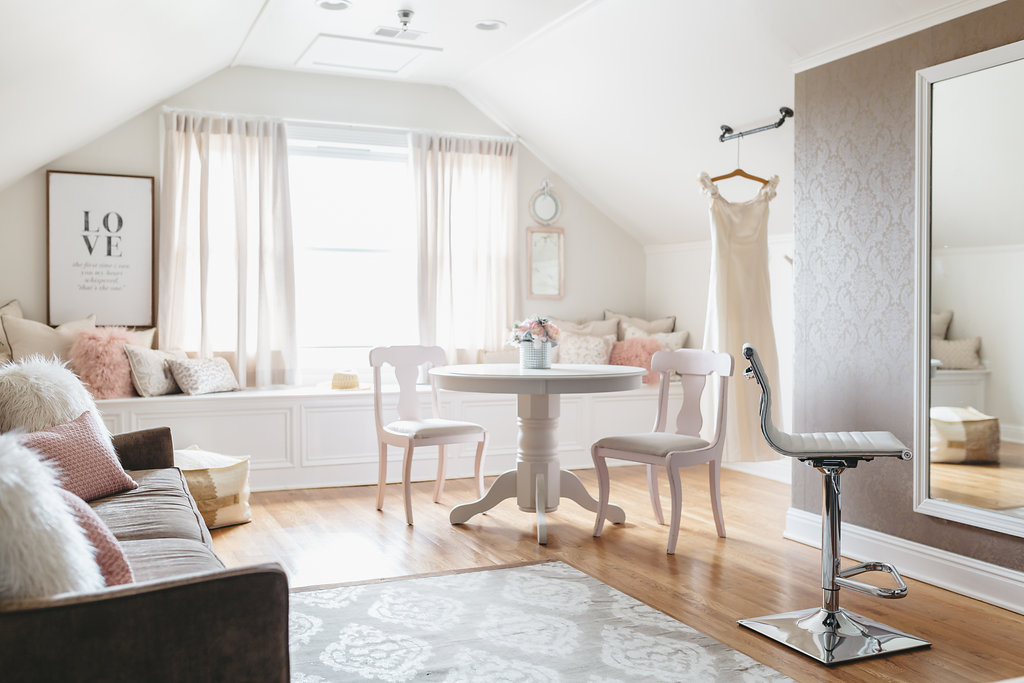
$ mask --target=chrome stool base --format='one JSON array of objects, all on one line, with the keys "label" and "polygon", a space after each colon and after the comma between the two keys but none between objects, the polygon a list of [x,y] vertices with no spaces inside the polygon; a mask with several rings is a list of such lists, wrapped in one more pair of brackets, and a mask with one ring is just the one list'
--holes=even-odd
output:
[{"label": "chrome stool base", "polygon": [[739,624],[802,653],[826,665],[837,664],[895,652],[930,646],[929,642],[842,609],[832,613],[820,607],[750,619],[739,620]]}]

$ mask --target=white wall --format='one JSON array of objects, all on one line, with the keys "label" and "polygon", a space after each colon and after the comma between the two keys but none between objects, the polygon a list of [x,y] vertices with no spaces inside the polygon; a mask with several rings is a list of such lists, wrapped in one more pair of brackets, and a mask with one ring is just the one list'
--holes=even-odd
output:
[{"label": "white wall", "polygon": [[561,203],[562,209],[554,225],[564,229],[565,251],[564,295],[560,300],[530,298],[526,258],[521,259],[521,315],[545,314],[560,319],[601,319],[605,308],[638,316],[652,313],[644,307],[645,279],[645,255],[642,246],[547,167],[525,148],[521,146],[519,162],[519,224],[521,228],[520,245],[525,249],[527,227],[535,225],[528,210],[529,198],[539,189],[543,180],[551,182],[551,190]]},{"label": "white wall", "polygon": [[[509,134],[455,91],[446,87],[251,68],[225,69],[166,100],[163,105],[182,108],[273,116],[295,119],[397,127],[483,135]],[[564,205],[562,224],[566,229],[567,262],[566,299],[554,302],[525,301],[525,313],[544,311],[569,318],[597,314],[606,306],[643,312],[643,249],[582,197],[573,191],[526,151],[521,158],[519,220],[523,233],[519,245],[525,245],[525,229],[529,221],[527,201],[544,177],[552,181]],[[0,193],[0,304],[14,298],[20,299],[27,317],[43,320],[46,313],[46,266],[45,169],[37,169]],[[159,175],[159,108],[154,106],[92,142],[46,165],[49,169],[148,175]]]}]

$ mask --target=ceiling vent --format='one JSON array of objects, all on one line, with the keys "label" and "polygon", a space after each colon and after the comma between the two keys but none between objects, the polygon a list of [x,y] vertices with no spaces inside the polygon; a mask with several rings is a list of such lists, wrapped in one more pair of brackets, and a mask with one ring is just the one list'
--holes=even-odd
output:
[{"label": "ceiling vent", "polygon": [[391,39],[397,39],[411,41],[417,40],[426,34],[422,32],[403,28],[384,26],[379,26],[374,30],[373,35],[380,37]]}]

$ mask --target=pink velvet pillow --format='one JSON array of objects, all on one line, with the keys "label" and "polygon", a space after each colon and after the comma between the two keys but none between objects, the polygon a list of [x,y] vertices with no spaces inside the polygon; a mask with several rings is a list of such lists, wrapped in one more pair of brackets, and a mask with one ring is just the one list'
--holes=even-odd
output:
[{"label": "pink velvet pillow", "polygon": [[[651,365],[651,358],[654,353],[662,349],[661,345],[654,337],[637,337],[615,342],[611,351],[609,363],[616,365],[625,365],[645,368],[650,371]],[[643,379],[643,383],[658,383],[659,373],[651,371]]]},{"label": "pink velvet pillow", "polygon": [[60,474],[61,486],[86,501],[137,488],[138,484],[126,474],[119,461],[110,439],[100,428],[91,412],[86,412],[71,422],[24,435],[20,438],[23,445],[38,452],[43,460],[51,462]]},{"label": "pink velvet pillow", "polygon": [[76,495],[64,489],[60,489],[59,492],[92,546],[96,549],[96,560],[107,586],[127,584],[134,582],[134,576],[122,548],[111,531],[86,502]]},{"label": "pink velvet pillow", "polygon": [[98,327],[81,331],[76,334],[69,351],[69,359],[72,367],[95,398],[100,399],[129,397],[136,395],[131,378],[131,368],[124,347],[126,343],[135,343],[135,335],[124,327]]}]

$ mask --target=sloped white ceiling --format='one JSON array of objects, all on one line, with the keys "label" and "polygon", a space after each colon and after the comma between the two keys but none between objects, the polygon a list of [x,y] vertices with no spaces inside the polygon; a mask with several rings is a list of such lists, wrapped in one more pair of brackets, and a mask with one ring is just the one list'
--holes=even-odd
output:
[{"label": "sloped white ceiling", "polygon": [[61,0],[9,0],[0,4],[0,178],[0,188],[57,157],[88,142],[149,107],[230,64],[260,10],[263,0],[176,0],[167,3],[148,0],[92,0],[72,3]]},{"label": "sloped white ceiling", "polygon": [[[995,3],[987,0],[576,0],[355,0],[351,10],[326,14],[309,0],[181,0],[165,3],[135,0],[38,1],[0,3],[0,103],[0,188],[78,147],[212,73],[235,64],[295,70],[304,50],[321,34],[363,36],[378,23],[390,24],[398,7],[417,11],[411,28],[426,31],[425,40],[445,49],[430,63],[422,61],[391,78],[451,85],[514,133],[566,181],[646,245],[706,239],[706,206],[694,182],[702,169],[714,174],[731,170],[737,163],[737,144],[717,142],[721,123],[742,131],[776,119],[779,106],[793,106],[793,71]],[[791,231],[793,121],[778,130],[743,139],[740,148],[743,168],[762,175],[778,173],[782,180],[771,223],[775,233]],[[489,36],[467,27],[479,19],[506,19],[509,33]],[[757,188],[740,184],[726,188],[733,199]]]}]

